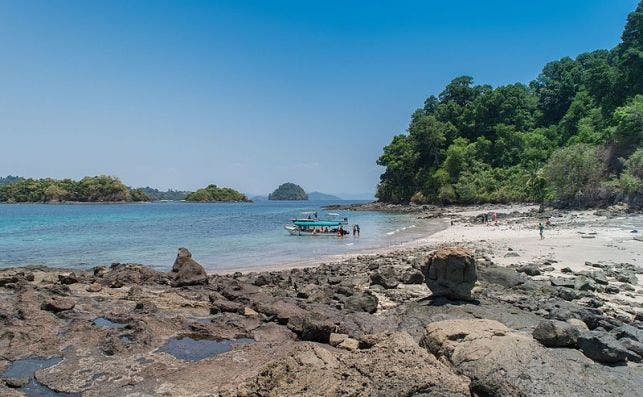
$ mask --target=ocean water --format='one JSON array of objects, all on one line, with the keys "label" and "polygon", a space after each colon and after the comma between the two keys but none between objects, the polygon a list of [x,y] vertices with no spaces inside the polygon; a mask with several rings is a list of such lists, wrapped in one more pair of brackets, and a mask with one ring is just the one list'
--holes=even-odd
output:
[{"label": "ocean water", "polygon": [[192,253],[194,258],[209,270],[222,270],[239,268],[257,268],[284,263],[322,259],[326,256],[364,251],[373,248],[386,247],[426,236],[443,228],[441,221],[415,219],[412,215],[341,211],[350,221],[361,226],[360,238],[327,236],[290,236],[283,226],[303,211],[317,210],[321,219],[325,213],[321,208],[324,202],[305,201],[293,202],[259,201],[255,203],[187,203],[181,202],[122,204],[76,204],[64,205],[22,204],[0,205],[0,267],[20,266],[34,264],[74,268],[110,264],[114,262],[130,262],[141,263],[163,270],[169,270],[179,247],[187,247]]}]

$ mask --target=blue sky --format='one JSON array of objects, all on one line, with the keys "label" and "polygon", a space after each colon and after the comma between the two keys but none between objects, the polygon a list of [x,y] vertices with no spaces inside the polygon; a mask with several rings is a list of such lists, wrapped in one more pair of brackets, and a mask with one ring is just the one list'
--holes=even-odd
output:
[{"label": "blue sky", "polygon": [[305,189],[336,193],[373,193],[382,169],[375,164],[383,146],[397,133],[405,131],[410,113],[430,94],[438,94],[449,80],[463,74],[474,76],[476,82],[495,85],[533,80],[546,62],[592,50],[612,47],[619,42],[626,15],[636,7],[636,0],[572,1],[393,1],[389,2],[217,1],[0,1],[0,173],[38,177],[79,177],[98,174],[115,174],[132,186],[191,189],[214,183],[254,194],[269,192],[285,180],[301,184]]}]

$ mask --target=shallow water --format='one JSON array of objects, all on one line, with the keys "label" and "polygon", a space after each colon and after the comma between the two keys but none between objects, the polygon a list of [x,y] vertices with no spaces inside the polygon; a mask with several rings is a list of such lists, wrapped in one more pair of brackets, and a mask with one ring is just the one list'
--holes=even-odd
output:
[{"label": "shallow water", "polygon": [[9,366],[2,374],[3,377],[8,378],[29,379],[28,383],[24,386],[18,389],[28,397],[69,397],[80,396],[76,393],[70,393],[56,392],[37,382],[34,377],[34,373],[39,370],[50,367],[62,361],[62,357],[41,358],[34,357],[30,358],[13,361]]},{"label": "shallow water", "polygon": [[173,355],[176,358],[187,361],[197,361],[223,353],[231,350],[234,345],[254,343],[254,339],[243,338],[227,340],[216,340],[203,338],[193,335],[193,337],[187,336],[172,337],[161,347],[157,350]]},{"label": "shallow water", "polygon": [[102,327],[116,329],[121,329],[127,327],[128,324],[115,322],[103,317],[97,317],[93,322],[93,324],[99,327]]},{"label": "shallow water", "polygon": [[343,254],[392,245],[426,236],[442,228],[442,222],[433,220],[419,220],[410,215],[375,212],[341,212],[349,217],[350,224],[360,224],[361,234],[360,238],[327,236],[290,236],[283,227],[292,218],[299,216],[301,211],[317,210],[323,218],[321,207],[326,202],[288,202],[262,201],[254,203],[210,203],[87,204],[63,205],[28,204],[0,205],[0,267],[40,264],[62,267],[88,267],[116,262],[137,262],[167,271],[172,264],[178,247],[184,246],[190,249],[195,259],[209,270],[221,270],[243,267],[257,267],[288,262],[319,259],[327,255]]}]

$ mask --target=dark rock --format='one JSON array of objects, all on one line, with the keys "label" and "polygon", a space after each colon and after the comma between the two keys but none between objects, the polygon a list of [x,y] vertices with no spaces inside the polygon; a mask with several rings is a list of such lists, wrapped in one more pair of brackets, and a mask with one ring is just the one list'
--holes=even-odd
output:
[{"label": "dark rock", "polygon": [[628,356],[628,351],[612,336],[606,333],[598,331],[589,331],[580,335],[578,339],[578,347],[586,356],[595,361],[603,363],[613,364],[625,362]]},{"label": "dark rock", "polygon": [[208,280],[207,274],[202,266],[192,259],[191,254],[186,248],[180,248],[172,269],[173,277],[172,285],[176,287],[207,284]]},{"label": "dark rock", "polygon": [[19,271],[15,273],[1,277],[0,278],[0,287],[4,287],[11,284],[24,283],[29,282],[34,280],[34,276],[33,273],[24,271]]},{"label": "dark rock", "polygon": [[496,266],[491,266],[478,269],[478,276],[480,280],[492,284],[499,285],[506,288],[512,288],[526,283],[527,279],[523,274],[519,273],[512,269]]},{"label": "dark rock", "polygon": [[573,273],[572,269],[568,267],[564,267],[566,268],[562,268],[561,271],[563,273],[570,274],[568,273]]},{"label": "dark rock", "polygon": [[453,299],[459,299],[468,300],[472,299],[471,295],[471,291],[477,279],[477,275],[475,261],[471,253],[466,249],[459,247],[445,247],[439,249],[429,256],[422,269],[425,281],[434,296],[442,296]]},{"label": "dark rock", "polygon": [[551,285],[557,287],[574,288],[575,286],[575,279],[573,278],[559,277],[554,277],[556,278],[551,278],[550,281]]},{"label": "dark rock", "polygon": [[620,291],[621,290],[617,287],[613,285],[609,285],[605,287],[605,292],[609,294],[618,294]]},{"label": "dark rock", "polygon": [[111,288],[120,288],[125,285],[140,284],[165,284],[168,276],[164,273],[157,272],[146,266],[138,264],[128,263],[113,263],[110,268],[100,279],[101,284],[109,286]]},{"label": "dark rock", "polygon": [[398,274],[394,268],[390,266],[382,267],[370,275],[371,280],[371,284],[380,285],[387,289],[391,289],[396,288],[399,284]]},{"label": "dark rock", "polygon": [[617,273],[615,277],[617,281],[634,285],[638,284],[638,279],[636,275],[632,273],[626,272]]},{"label": "dark rock", "polygon": [[524,273],[530,276],[537,276],[542,274],[541,270],[539,269],[537,265],[532,264],[526,265],[520,267],[515,270],[520,273]]},{"label": "dark rock", "polygon": [[581,291],[594,291],[596,290],[596,286],[594,282],[587,277],[583,276],[580,276],[575,278],[574,283],[574,288]]},{"label": "dark rock", "polygon": [[603,285],[608,285],[608,280],[604,272],[600,271],[595,271],[597,272],[590,272],[589,277],[595,281],[597,283]]},{"label": "dark rock", "polygon": [[[321,319],[314,315],[304,317],[301,326],[301,331],[297,332],[296,327],[293,330],[298,333],[301,340],[311,341],[323,343],[329,343],[330,334],[336,332],[336,325],[328,319]],[[288,327],[291,328],[291,324],[289,321]]]},{"label": "dark rock", "polygon": [[236,313],[240,314],[243,313],[245,307],[243,304],[226,300],[217,300],[213,302],[212,301],[212,305],[210,309],[210,314],[215,314],[228,312],[232,313]]},{"label": "dark rock", "polygon": [[75,273],[71,272],[73,273],[67,274],[62,274],[58,275],[58,280],[61,284],[68,285],[74,284],[79,282],[79,280]]},{"label": "dark rock", "polygon": [[378,298],[371,293],[365,292],[367,293],[357,293],[353,295],[348,297],[345,302],[344,309],[352,311],[363,311],[369,313],[375,313],[377,309],[378,303]]},{"label": "dark rock", "polygon": [[41,304],[41,309],[44,310],[56,313],[73,309],[75,306],[74,300],[67,298],[53,296],[46,301]]},{"label": "dark rock", "polygon": [[611,330],[610,333],[616,337],[614,338],[621,339],[625,338],[637,341],[643,343],[643,330],[640,329],[628,324],[624,324]]},{"label": "dark rock", "polygon": [[28,384],[28,379],[24,378],[4,378],[4,383],[5,383],[7,387],[16,389],[24,386]]},{"label": "dark rock", "polygon": [[631,352],[635,353],[639,358],[637,359],[635,355],[627,359],[633,361],[640,362],[640,358],[643,357],[643,343],[627,338],[619,339],[619,343],[626,349]]},{"label": "dark rock", "polygon": [[532,334],[533,337],[547,347],[571,347],[576,345],[580,333],[579,330],[569,323],[561,321],[549,320],[544,320],[539,323]]},{"label": "dark rock", "polygon": [[407,284],[420,284],[424,283],[424,276],[421,271],[413,268],[409,269],[408,269],[402,273],[401,279],[402,283]]},{"label": "dark rock", "polygon": [[513,251],[509,251],[511,252],[507,252],[504,256],[505,258],[510,257],[518,257],[520,256],[517,252]]}]

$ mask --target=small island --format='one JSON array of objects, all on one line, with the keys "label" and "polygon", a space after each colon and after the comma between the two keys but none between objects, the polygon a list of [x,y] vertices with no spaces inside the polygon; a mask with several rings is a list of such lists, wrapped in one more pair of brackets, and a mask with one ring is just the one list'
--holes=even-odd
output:
[{"label": "small island", "polygon": [[234,189],[226,187],[219,187],[213,184],[209,184],[206,188],[199,189],[194,192],[189,193],[185,198],[186,201],[193,202],[252,202],[247,197],[247,196]]},{"label": "small island", "polygon": [[302,187],[296,184],[288,182],[280,185],[276,190],[269,194],[268,199],[271,200],[308,200],[308,196]]},{"label": "small island", "polygon": [[116,177],[104,175],[98,176],[87,176],[78,181],[70,179],[54,179],[50,178],[40,179],[14,177],[0,178],[0,203],[52,203],[75,202],[132,202],[151,201],[143,190],[129,188]]}]

